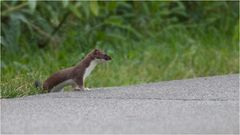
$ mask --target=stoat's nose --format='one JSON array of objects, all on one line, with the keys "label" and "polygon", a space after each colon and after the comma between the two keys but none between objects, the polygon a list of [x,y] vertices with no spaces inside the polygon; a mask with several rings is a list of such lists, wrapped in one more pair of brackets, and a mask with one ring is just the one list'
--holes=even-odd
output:
[{"label": "stoat's nose", "polygon": [[113,59],[109,56],[105,54],[104,57],[105,60],[110,60]]}]

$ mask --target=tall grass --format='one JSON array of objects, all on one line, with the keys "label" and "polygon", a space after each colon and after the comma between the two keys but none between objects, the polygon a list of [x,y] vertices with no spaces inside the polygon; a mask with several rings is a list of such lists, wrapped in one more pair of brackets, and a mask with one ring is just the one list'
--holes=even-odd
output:
[{"label": "tall grass", "polygon": [[[53,10],[60,5],[56,2],[38,2],[34,13],[26,12],[35,8],[25,7],[14,12],[3,14],[1,22],[3,24],[1,32],[1,98],[9,98],[37,94],[43,92],[39,89],[34,88],[33,84],[35,80],[43,81],[51,74],[59,70],[77,64],[92,48],[98,48],[103,50],[113,58],[111,62],[105,64],[99,65],[86,80],[86,87],[98,87],[119,86],[178,79],[227,74],[239,73],[239,17],[238,2],[136,2],[123,1],[125,2],[99,2],[95,3],[87,2],[71,2],[64,8]],[[50,42],[42,47],[42,43],[46,43],[48,36],[41,34],[48,34],[52,32],[56,25],[63,17],[68,9],[70,14],[65,22],[56,34],[51,37]],[[22,2],[2,2],[3,6],[10,7],[15,7],[26,3]],[[77,3],[81,4],[77,8]],[[45,12],[50,11],[50,15]],[[33,25],[38,26],[38,30]]]},{"label": "tall grass", "polygon": [[[236,42],[233,42],[232,39],[223,33],[216,36],[212,33],[208,33],[200,34],[180,28],[169,30],[154,37],[149,39],[144,39],[140,41],[127,40],[121,40],[118,45],[122,48],[117,49],[109,44],[106,44],[96,47],[104,50],[113,57],[113,60],[109,63],[97,66],[96,70],[92,73],[86,81],[86,86],[91,87],[96,87],[119,86],[167,80],[190,78],[202,76],[209,76],[225,74],[239,73],[239,53],[238,55],[239,47]],[[2,97],[15,97],[40,93],[42,91],[33,87],[34,80],[45,80],[49,75],[58,70],[76,64],[87,52],[82,52],[78,45],[72,46],[62,45],[62,46],[53,51],[48,49],[44,50],[26,50],[13,54],[5,54],[1,57],[5,63],[2,68],[2,80],[1,85],[2,93]]]}]

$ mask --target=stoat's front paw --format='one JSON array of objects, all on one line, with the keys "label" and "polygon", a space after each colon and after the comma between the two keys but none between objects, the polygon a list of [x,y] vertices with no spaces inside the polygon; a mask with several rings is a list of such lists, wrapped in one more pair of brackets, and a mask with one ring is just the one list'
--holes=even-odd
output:
[{"label": "stoat's front paw", "polygon": [[90,90],[90,88],[86,88],[88,87],[84,88],[84,90]]}]

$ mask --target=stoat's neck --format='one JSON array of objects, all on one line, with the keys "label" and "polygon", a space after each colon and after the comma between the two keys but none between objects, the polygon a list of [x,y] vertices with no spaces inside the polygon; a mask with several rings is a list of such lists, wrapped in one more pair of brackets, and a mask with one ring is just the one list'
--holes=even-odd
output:
[{"label": "stoat's neck", "polygon": [[90,66],[86,67],[83,78],[85,81],[85,77],[86,79],[90,74],[92,71],[96,66],[99,62],[95,59],[91,60],[89,65]]}]

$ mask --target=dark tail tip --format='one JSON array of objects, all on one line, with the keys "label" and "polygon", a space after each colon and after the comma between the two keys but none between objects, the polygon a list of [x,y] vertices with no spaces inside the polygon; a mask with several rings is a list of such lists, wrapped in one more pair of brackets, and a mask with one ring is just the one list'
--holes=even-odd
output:
[{"label": "dark tail tip", "polygon": [[37,88],[41,88],[41,82],[37,80],[34,82],[34,86]]}]

